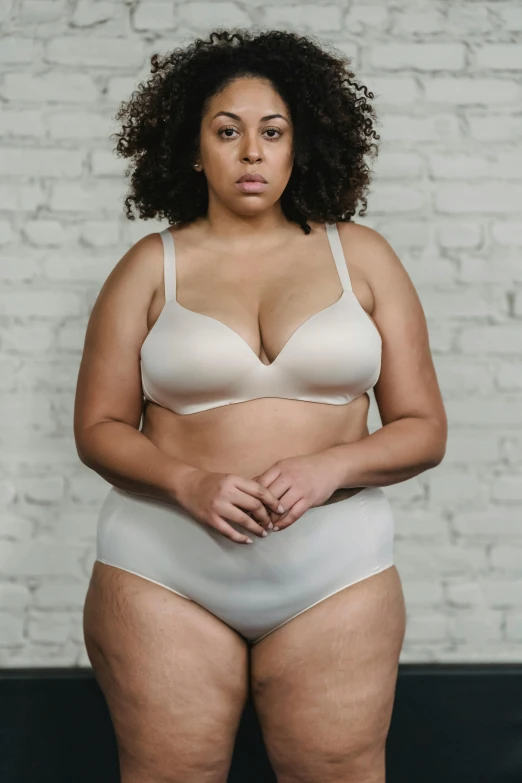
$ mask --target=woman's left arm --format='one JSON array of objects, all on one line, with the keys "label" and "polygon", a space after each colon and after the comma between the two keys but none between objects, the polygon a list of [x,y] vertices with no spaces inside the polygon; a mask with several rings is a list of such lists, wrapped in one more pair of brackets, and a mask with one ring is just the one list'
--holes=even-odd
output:
[{"label": "woman's left arm", "polygon": [[[358,225],[346,230],[356,230],[359,237],[356,243],[350,241],[352,258],[355,244],[358,257],[365,269],[374,300],[372,315],[382,337],[382,360],[380,377],[373,388],[383,427],[354,443],[338,445],[321,452],[323,456],[330,457],[340,487],[380,486],[401,482],[437,465],[444,457],[447,439],[447,419],[432,359],[426,321],[420,300],[413,284],[402,263],[385,238],[373,229]],[[348,237],[344,243],[348,255]],[[344,226],[340,226],[341,241]]]},{"label": "woman's left arm", "polygon": [[298,520],[308,508],[323,504],[337,489],[388,485],[407,480],[440,463],[444,457],[447,437],[447,420],[430,350],[426,320],[418,295],[403,265],[385,238],[372,229],[356,224],[343,224],[339,231],[346,257],[357,257],[364,266],[374,301],[372,316],[382,336],[382,353],[381,370],[374,392],[383,427],[358,441],[339,445],[312,454],[280,459],[254,480],[270,489],[286,510],[280,515],[270,511],[271,519],[281,530]]}]

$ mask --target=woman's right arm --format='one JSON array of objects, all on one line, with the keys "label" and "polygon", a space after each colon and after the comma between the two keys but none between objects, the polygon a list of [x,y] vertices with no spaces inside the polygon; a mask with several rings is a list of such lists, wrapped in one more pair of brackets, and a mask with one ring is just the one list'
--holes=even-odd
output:
[{"label": "woman's right arm", "polygon": [[143,404],[140,362],[140,350],[148,331],[147,313],[157,291],[163,287],[163,254],[160,236],[148,235],[137,242],[120,260],[103,285],[90,315],[77,385],[74,418],[74,431],[78,454],[83,463],[98,473],[114,486],[137,494],[179,503],[201,522],[214,528],[227,537],[239,543],[251,542],[247,536],[236,531],[228,522],[233,521],[259,536],[266,535],[265,528],[272,524],[266,506],[276,513],[280,504],[278,499],[267,489],[254,480],[240,476],[205,471],[167,455],[156,447],[139,429]]},{"label": "woman's right arm", "polygon": [[178,488],[188,475],[198,470],[193,466],[168,456],[157,448],[139,429],[143,406],[140,365],[140,348],[148,332],[147,315],[153,297],[163,284],[163,252],[159,235],[150,234],[137,241],[119,261],[103,285],[91,313],[86,333],[84,349],[79,371],[74,409],[74,432],[78,454],[82,462],[116,487],[138,494],[168,500],[178,500]]}]

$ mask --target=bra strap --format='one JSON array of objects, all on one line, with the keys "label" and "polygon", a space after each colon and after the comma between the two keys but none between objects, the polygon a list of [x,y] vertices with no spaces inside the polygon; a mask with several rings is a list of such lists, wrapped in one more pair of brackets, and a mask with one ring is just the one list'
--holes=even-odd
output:
[{"label": "bra strap", "polygon": [[175,251],[174,239],[168,228],[159,232],[163,242],[164,250],[164,275],[165,297],[165,302],[176,298],[176,274]]},{"label": "bra strap", "polygon": [[342,246],[337,227],[337,223],[325,223],[326,229],[332,252],[340,279],[344,290],[352,290],[351,282]]}]

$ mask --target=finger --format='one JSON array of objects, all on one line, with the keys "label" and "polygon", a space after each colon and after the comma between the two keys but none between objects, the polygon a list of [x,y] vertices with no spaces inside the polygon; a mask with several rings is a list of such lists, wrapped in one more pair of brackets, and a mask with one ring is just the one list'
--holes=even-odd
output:
[{"label": "finger", "polygon": [[308,503],[303,499],[296,502],[277,522],[274,526],[274,531],[278,532],[288,527],[300,518],[309,507]]},{"label": "finger", "polygon": [[301,495],[296,493],[295,487],[288,486],[288,482],[283,482],[282,478],[279,487],[273,490],[273,487],[278,483],[276,480],[275,484],[269,489],[272,491],[279,497],[279,501],[285,510],[281,514],[270,511],[270,518],[273,523],[276,524],[283,514],[287,513],[292,507],[301,497]]},{"label": "finger", "polygon": [[[269,516],[269,512],[265,509],[266,517],[260,519],[255,517],[253,512],[245,512],[249,518],[254,519],[260,524],[265,531],[273,529],[273,523]],[[280,515],[275,515],[278,516]]]},{"label": "finger", "polygon": [[289,508],[291,503],[298,499],[297,497],[291,498],[289,503],[289,494],[292,488],[292,480],[288,477],[282,475],[275,479],[268,489],[269,492],[279,499],[279,503],[283,505],[285,512]]},{"label": "finger", "polygon": [[247,536],[238,532],[221,517],[216,515],[213,519],[213,528],[226,537],[235,542],[243,544],[250,544],[254,542]]},{"label": "finger", "polygon": [[267,489],[281,473],[281,467],[272,466],[261,474],[255,478],[255,481]]},{"label": "finger", "polygon": [[224,511],[220,513],[225,519],[245,527],[248,531],[260,537],[266,536],[266,532],[265,527],[258,523],[253,517],[249,516],[246,512],[239,508],[233,502],[224,506]]},{"label": "finger", "polygon": [[[237,500],[234,498],[233,503],[241,509],[243,509],[250,514],[265,528],[272,527],[271,513],[269,509],[265,506],[263,502],[242,491],[238,491]],[[280,514],[274,512],[274,517],[279,518]]]},{"label": "finger", "polygon": [[272,510],[278,513],[282,513],[280,509],[281,504],[278,498],[269,490],[257,482],[245,478],[245,482],[238,485],[239,489],[259,500]]},{"label": "finger", "polygon": [[246,512],[250,517],[255,519],[265,529],[272,528],[273,524],[271,517],[272,512],[278,519],[280,515],[274,512],[269,511],[261,502],[260,506]]},{"label": "finger", "polygon": [[282,519],[286,518],[286,516],[292,508],[292,503],[288,502],[285,505],[285,510],[284,514],[278,514],[270,511],[270,519],[273,525],[279,525],[279,523]]}]

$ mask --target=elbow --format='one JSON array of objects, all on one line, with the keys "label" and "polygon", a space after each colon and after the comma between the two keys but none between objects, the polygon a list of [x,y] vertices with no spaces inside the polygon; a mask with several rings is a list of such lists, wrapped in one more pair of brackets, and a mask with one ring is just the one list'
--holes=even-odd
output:
[{"label": "elbow", "polygon": [[433,468],[440,464],[443,460],[446,452],[448,431],[447,422],[445,417],[443,421],[430,419],[430,423],[432,428],[432,436],[430,439],[431,444],[430,453],[430,467]]},{"label": "elbow", "polygon": [[83,439],[75,438],[76,448],[77,454],[80,461],[88,468],[92,468],[92,464],[89,455],[89,450],[87,445]]},{"label": "elbow", "polygon": [[74,430],[74,436],[77,454],[81,462],[87,467],[93,469],[93,440],[92,436],[94,425],[89,426],[75,427]]},{"label": "elbow", "polygon": [[443,461],[445,454],[445,447],[438,449],[434,451],[430,464],[430,468],[433,468],[439,465]]}]

